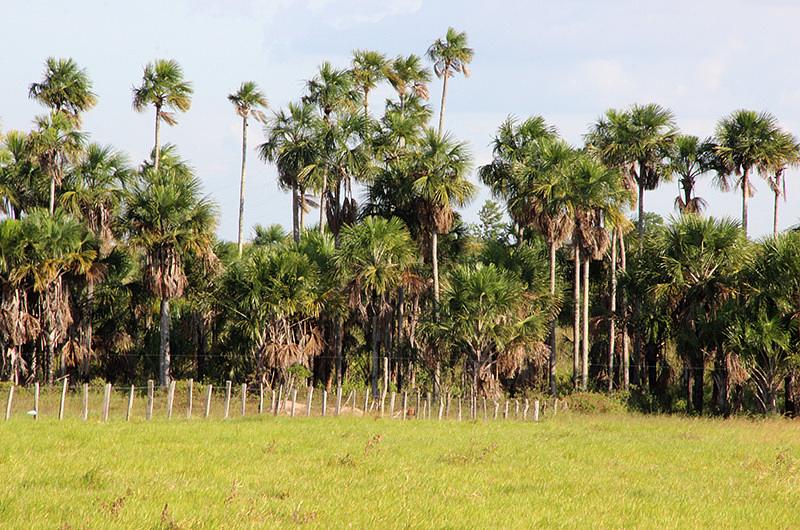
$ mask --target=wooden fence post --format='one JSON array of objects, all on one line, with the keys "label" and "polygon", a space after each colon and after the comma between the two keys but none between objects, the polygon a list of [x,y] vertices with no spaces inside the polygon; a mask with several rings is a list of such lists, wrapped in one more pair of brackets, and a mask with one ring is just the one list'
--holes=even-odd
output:
[{"label": "wooden fence post", "polygon": [[9,393],[6,410],[5,419],[7,422],[11,418],[12,412],[13,399],[15,387],[13,383],[9,389]]},{"label": "wooden fence post", "polygon": [[290,416],[293,417],[295,416],[296,401],[297,395],[297,390],[296,388],[292,390],[292,399],[291,412]]},{"label": "wooden fence post", "polygon": [[325,417],[327,412],[327,390],[323,390],[322,409],[322,416]]},{"label": "wooden fence post", "polygon": [[188,396],[187,415],[187,419],[191,418],[193,410],[193,378],[188,379]]},{"label": "wooden fence post", "polygon": [[241,388],[241,416],[245,416],[246,414],[246,403],[247,389],[247,385],[246,383],[242,383]]},{"label": "wooden fence post", "polygon": [[152,415],[154,402],[154,384],[153,380],[148,380],[147,383],[148,384],[147,397],[146,420],[150,421],[152,419]]},{"label": "wooden fence post", "polygon": [[493,400],[494,406],[493,418],[491,419],[496,420],[498,417],[499,407],[499,403],[495,400]]},{"label": "wooden fence post", "polygon": [[553,416],[555,417],[557,413],[558,409],[558,398],[554,398],[553,409]]},{"label": "wooden fence post", "polygon": [[444,398],[441,395],[439,399],[438,422],[442,420],[445,406]]},{"label": "wooden fence post", "polygon": [[311,385],[309,385],[307,393],[306,405],[307,409],[306,412],[306,416],[310,418],[311,414],[313,403],[313,393],[314,387]]},{"label": "wooden fence post", "polygon": [[406,420],[407,418],[408,396],[407,390],[403,392],[402,405],[402,420]]},{"label": "wooden fence post", "polygon": [[132,415],[132,411],[135,393],[135,386],[131,384],[128,403],[126,414],[126,422],[131,420]]},{"label": "wooden fence post", "polygon": [[390,419],[394,419],[394,413],[396,397],[396,393],[393,391],[390,396]]},{"label": "wooden fence post", "polygon": [[276,416],[280,414],[280,409],[282,405],[283,393],[283,387],[282,383],[279,387],[277,398],[277,402],[275,403],[274,414]]},{"label": "wooden fence post", "polygon": [[231,394],[232,382],[229,380],[226,381],[226,386],[224,404],[224,419],[228,419],[229,415],[230,402]]},{"label": "wooden fence post", "polygon": [[108,382],[105,386],[103,405],[102,414],[102,420],[104,423],[108,421],[110,401],[112,385]]},{"label": "wooden fence post", "polygon": [[537,399],[535,400],[534,400],[533,421],[537,422],[539,421],[540,403],[538,399]]},{"label": "wooden fence post", "polygon": [[272,415],[277,415],[276,402],[276,392],[273,388],[271,391],[270,412],[274,414]]},{"label": "wooden fence post", "polygon": [[461,397],[459,397],[458,404],[458,414],[457,419],[459,422],[462,421],[462,401]]},{"label": "wooden fence post", "polygon": [[206,394],[206,401],[205,406],[204,417],[207,418],[210,416],[211,404],[213,389],[213,385],[208,384]]},{"label": "wooden fence post", "polygon": [[421,399],[421,392],[419,388],[417,390],[416,396],[416,400],[415,415],[417,419],[421,419],[421,408],[422,404]]},{"label": "wooden fence post", "polygon": [[519,401],[516,397],[515,400],[515,407],[514,418],[517,419],[519,415]]},{"label": "wooden fence post", "polygon": [[342,393],[342,389],[341,385],[337,385],[336,399],[335,414],[337,417],[340,415],[341,405]]},{"label": "wooden fence post", "polygon": [[509,409],[509,403],[507,399],[505,402],[504,408],[503,419],[506,420],[508,419]]},{"label": "wooden fence post", "polygon": [[529,408],[529,402],[528,398],[525,398],[523,412],[523,421],[526,421]]},{"label": "wooden fence post", "polygon": [[40,383],[35,381],[34,390],[34,419],[38,421],[39,411]]},{"label": "wooden fence post", "polygon": [[64,414],[64,409],[69,376],[65,376],[63,383],[58,416],[59,421],[63,420]]},{"label": "wooden fence post", "polygon": [[259,397],[258,414],[261,415],[263,414],[264,396],[264,387],[263,383],[259,383]]},{"label": "wooden fence post", "polygon": [[173,409],[174,401],[174,395],[176,383],[174,379],[170,381],[168,388],[167,405],[167,419],[171,419]]},{"label": "wooden fence post", "polygon": [[89,387],[88,383],[83,383],[83,398],[82,417],[83,421],[88,421],[89,405]]}]

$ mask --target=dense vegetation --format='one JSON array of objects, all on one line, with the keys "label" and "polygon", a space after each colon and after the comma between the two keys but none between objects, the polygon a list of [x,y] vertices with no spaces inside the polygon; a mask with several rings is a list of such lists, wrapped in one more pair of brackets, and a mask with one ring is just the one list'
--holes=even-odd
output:
[{"label": "dense vegetation", "polygon": [[[795,413],[800,335],[800,232],[778,233],[778,210],[787,168],[798,163],[800,146],[772,115],[740,109],[721,119],[713,139],[681,134],[670,110],[651,103],[606,111],[586,133],[584,146],[571,146],[542,117],[508,118],[495,131],[492,162],[475,169],[467,146],[445,128],[448,81],[468,74],[473,53],[464,34],[451,29],[426,52],[431,67],[417,55],[390,57],[359,49],[346,69],[323,63],[294,103],[268,113],[266,95],[251,81],[227,97],[243,123],[238,242],[215,239],[216,207],[175,145],[161,143],[161,125],[176,126],[180,113],[190,111],[192,87],[176,61],[158,60],[148,65],[131,98],[134,110],[154,113],[154,144],[150,158],[137,167],[113,147],[90,142],[80,117],[96,103],[89,75],[71,59],[48,59],[42,81],[30,85],[29,94],[46,108],[30,132],[5,131],[0,149],[0,333],[3,377],[17,383],[100,378],[119,383],[192,377],[196,380],[275,383],[294,377],[318,385],[370,386],[375,396],[388,386],[483,394],[565,393],[574,389],[628,392],[630,402],[646,409],[729,414],[745,410]],[[260,160],[277,166],[280,187],[289,193],[292,228],[255,226],[253,239],[244,241],[243,217],[249,125],[262,124],[264,136],[255,147]],[[747,238],[748,204],[754,178],[763,178],[774,195],[774,236],[756,242]],[[714,178],[721,188],[742,193],[742,222],[704,215],[709,205],[694,192],[700,178]],[[646,192],[673,178],[680,182],[675,217],[665,221],[645,211]],[[466,225],[456,211],[475,196],[474,172],[498,200],[484,204],[478,225]],[[370,95],[381,82],[394,88],[379,117],[371,114]],[[434,114],[427,102],[433,74],[442,80],[437,128],[429,126]],[[637,205],[635,227],[627,214]]]}]

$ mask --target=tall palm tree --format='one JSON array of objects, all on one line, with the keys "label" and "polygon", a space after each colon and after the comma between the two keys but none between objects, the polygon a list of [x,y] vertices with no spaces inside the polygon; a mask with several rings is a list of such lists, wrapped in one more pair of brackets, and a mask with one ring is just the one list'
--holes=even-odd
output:
[{"label": "tall palm tree", "polygon": [[38,175],[33,143],[33,134],[28,134],[18,131],[9,131],[5,136],[0,147],[0,212],[9,217],[15,219],[37,203],[37,191],[36,182]]},{"label": "tall palm tree", "polygon": [[607,166],[622,168],[624,176],[632,178],[638,188],[638,217],[637,226],[640,237],[644,234],[645,221],[644,210],[644,191],[655,189],[662,179],[669,178],[666,162],[670,147],[677,133],[673,112],[655,103],[643,105],[634,105],[625,111],[609,110],[592,127],[585,139],[588,149],[595,152]]},{"label": "tall palm tree", "polygon": [[588,390],[589,346],[589,267],[592,259],[602,259],[612,241],[608,230],[628,223],[623,210],[631,205],[631,194],[625,186],[622,177],[617,169],[612,169],[586,155],[578,157],[569,169],[575,203],[575,221],[574,244],[579,248],[582,259],[583,274],[582,281],[583,291],[581,385],[583,391]]},{"label": "tall palm tree", "polygon": [[420,57],[413,54],[406,56],[398,56],[389,63],[386,68],[386,78],[398,94],[401,110],[405,108],[406,101],[411,97],[415,97],[424,100],[428,100],[429,96],[428,84],[431,79],[430,71],[424,66]]},{"label": "tall palm tree", "polygon": [[[780,131],[775,116],[765,112],[759,113],[749,110],[738,110],[718,122],[715,135],[717,144],[716,151],[724,169],[721,173],[719,183],[724,191],[734,186],[740,188],[742,195],[742,228],[746,236],[748,232],[748,198],[754,193],[750,178],[753,171],[769,166],[770,157],[775,147],[775,143],[780,140]],[[735,176],[735,182],[730,181]]]},{"label": "tall palm tree", "polygon": [[80,125],[80,114],[91,109],[97,103],[97,97],[92,91],[92,84],[86,69],[81,69],[73,59],[48,57],[46,63],[43,80],[37,83],[32,83],[29,88],[29,96],[35,99],[55,112],[65,112],[76,125]]},{"label": "tall palm tree", "polygon": [[385,56],[379,52],[367,50],[354,50],[351,68],[354,86],[361,92],[364,111],[364,115],[368,117],[369,111],[369,94],[377,85],[381,81],[386,78],[387,61]]},{"label": "tall palm tree", "polygon": [[[313,104],[318,108],[324,125],[322,135],[330,127],[334,112],[349,111],[354,109],[359,98],[359,94],[354,88],[352,71],[334,68],[327,60],[320,67],[316,76],[310,80],[306,82],[306,94],[303,98],[303,102]],[[319,204],[320,210],[320,222],[319,227],[320,231],[324,231],[326,211],[326,196],[328,192],[328,172],[323,170]],[[323,149],[327,147],[328,142],[323,142]]]},{"label": "tall palm tree", "polygon": [[68,166],[72,162],[81,154],[86,135],[74,128],[74,121],[62,112],[54,112],[47,116],[37,117],[36,121],[37,129],[32,133],[31,138],[34,153],[41,170],[50,177],[49,206],[50,214],[54,213],[56,198],[56,190],[61,184]]},{"label": "tall palm tree", "polygon": [[766,179],[769,186],[774,195],[773,212],[773,235],[778,236],[778,216],[779,200],[782,195],[786,201],[786,187],[785,178],[787,169],[800,163],[800,146],[794,136],[788,132],[780,131],[771,145],[770,153],[767,160],[759,166],[759,173]]},{"label": "tall palm tree", "polygon": [[126,195],[124,218],[130,244],[145,253],[145,264],[143,269],[145,284],[149,292],[160,301],[160,327],[159,380],[162,387],[170,382],[170,300],[182,296],[187,282],[183,266],[186,254],[190,253],[213,260],[212,246],[216,221],[216,207],[206,198],[200,195],[201,183],[180,160],[169,160],[165,157],[162,166],[156,171],[154,159],[152,167],[145,167]]},{"label": "tall palm tree", "polygon": [[384,321],[391,316],[387,299],[406,280],[408,272],[415,261],[415,250],[413,242],[403,222],[397,218],[387,219],[376,217],[368,217],[358,224],[344,227],[336,259],[338,268],[349,280],[348,288],[351,302],[357,309],[363,306],[369,317],[372,359],[371,366],[371,383],[373,397],[378,397],[378,381],[380,373],[380,348],[382,330],[386,328]]},{"label": "tall palm tree", "polygon": [[306,191],[313,183],[315,173],[319,173],[318,164],[321,154],[321,149],[318,132],[319,128],[319,119],[311,105],[290,103],[287,108],[274,113],[267,121],[265,127],[266,141],[258,147],[259,156],[264,160],[275,163],[278,171],[278,183],[282,188],[291,190],[292,202],[293,237],[295,241],[299,241],[303,227],[304,216],[310,198],[306,196]]},{"label": "tall palm tree", "polygon": [[144,112],[151,104],[155,109],[155,133],[154,148],[155,152],[154,163],[155,170],[159,169],[161,147],[160,136],[160,125],[162,121],[171,126],[177,123],[175,112],[185,112],[189,110],[193,91],[192,84],[184,79],[182,67],[174,60],[158,59],[145,66],[141,85],[133,89],[133,109],[138,112]]},{"label": "tall palm tree", "polygon": [[473,60],[474,50],[467,45],[467,32],[459,32],[450,26],[447,31],[444,39],[437,39],[428,49],[427,56],[434,64],[434,72],[443,81],[438,128],[438,134],[442,136],[443,130],[448,78],[458,73],[469,76],[469,63]]},{"label": "tall palm tree", "polygon": [[234,105],[236,112],[242,119],[242,155],[240,181],[238,232],[237,246],[239,256],[241,256],[243,244],[245,188],[246,159],[247,147],[247,133],[248,121],[250,117],[262,123],[266,122],[266,117],[261,109],[267,107],[268,103],[266,98],[253,80],[242,83],[239,89],[228,96],[228,100]]},{"label": "tall palm tree", "polygon": [[686,135],[677,135],[675,139],[669,157],[669,171],[678,177],[680,186],[682,190],[682,195],[678,195],[675,200],[675,207],[682,213],[700,213],[707,207],[707,202],[702,198],[695,195],[697,179],[716,167],[715,152],[715,146],[710,138],[701,141],[697,136]]}]

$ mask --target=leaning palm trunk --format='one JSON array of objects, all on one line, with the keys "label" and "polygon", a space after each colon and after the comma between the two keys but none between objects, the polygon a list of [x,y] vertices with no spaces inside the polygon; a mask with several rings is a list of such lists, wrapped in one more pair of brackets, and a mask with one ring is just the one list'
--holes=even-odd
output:
[{"label": "leaning palm trunk", "polygon": [[616,321],[617,275],[617,229],[612,230],[611,253],[611,278],[609,311],[610,315],[609,320],[609,341],[608,364],[608,391],[611,392],[614,386],[614,366],[616,343]]},{"label": "leaning palm trunk", "polygon": [[438,124],[438,135],[441,137],[443,133],[443,128],[445,109],[447,88],[447,84],[449,75],[449,69],[446,68],[443,75],[443,81],[441,101],[439,121]]},{"label": "leaning palm trunk", "polygon": [[580,298],[580,287],[581,277],[580,272],[581,268],[580,251],[576,241],[574,244],[574,311],[573,334],[573,373],[572,380],[574,388],[578,388],[579,359],[580,357],[580,313],[581,309]]},{"label": "leaning palm trunk", "polygon": [[581,378],[581,387],[584,392],[588,390],[589,362],[589,273],[591,257],[588,253],[584,258],[583,269],[583,317],[583,326]]},{"label": "leaning palm trunk", "polygon": [[[557,339],[556,335],[557,325],[557,318],[554,316],[550,326],[550,344],[549,367],[549,377],[550,391],[553,396],[557,395],[557,373],[556,369],[557,361]],[[549,269],[550,279],[549,290],[551,297],[555,298],[556,280],[555,272],[556,262],[556,243],[551,240],[549,252]]]},{"label": "leaning palm trunk", "polygon": [[247,127],[247,117],[242,117],[242,156],[241,165],[240,186],[239,207],[237,248],[239,257],[242,255],[243,243],[244,219],[245,193],[246,163]]},{"label": "leaning palm trunk", "polygon": [[160,307],[160,339],[159,362],[159,382],[160,386],[165,387],[169,384],[171,375],[170,372],[170,327],[169,300],[162,297]]}]

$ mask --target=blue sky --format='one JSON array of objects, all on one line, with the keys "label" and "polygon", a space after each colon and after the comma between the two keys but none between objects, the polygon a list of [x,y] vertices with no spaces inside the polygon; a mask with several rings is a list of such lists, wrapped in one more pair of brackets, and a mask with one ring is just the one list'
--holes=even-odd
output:
[{"label": "blue sky", "polygon": [[[40,78],[46,56],[71,56],[90,73],[100,102],[84,119],[92,140],[125,150],[138,164],[152,148],[152,114],[136,114],[131,108],[131,87],[140,81],[142,67],[153,58],[174,58],[182,64],[195,89],[192,109],[162,135],[165,141],[177,144],[183,156],[189,159],[222,212],[219,234],[235,240],[241,124],[225,97],[244,80],[255,80],[276,109],[297,98],[319,63],[326,60],[345,67],[354,48],[375,49],[391,55],[423,52],[450,25],[467,32],[476,52],[470,79],[456,78],[450,85],[445,126],[458,138],[469,141],[477,166],[490,159],[489,142],[498,124],[509,114],[521,117],[541,113],[570,141],[579,145],[584,131],[606,108],[653,101],[672,108],[684,133],[710,135],[718,118],[740,107],[771,111],[788,130],[800,131],[800,75],[795,59],[800,45],[800,2],[787,0],[595,1],[270,0],[138,0],[134,2],[38,0],[30,2],[4,0],[0,38],[0,128],[29,130],[33,116],[43,109],[27,98],[27,84]],[[260,129],[252,128],[246,224],[290,223],[289,197],[277,188],[274,169],[257,159],[252,149],[262,138]],[[766,184],[756,179],[756,194],[750,206],[750,232],[756,236],[771,231],[772,199]],[[711,202],[711,214],[739,216],[740,197],[713,189],[710,178],[699,186],[699,194]],[[673,181],[646,195],[646,209],[671,215],[678,184]],[[787,202],[782,205],[781,227],[800,222],[798,171],[790,172]],[[471,222],[488,194],[484,189],[463,215]],[[433,82],[431,104],[438,113],[439,80]],[[374,112],[379,112],[388,89],[373,96]]]}]

